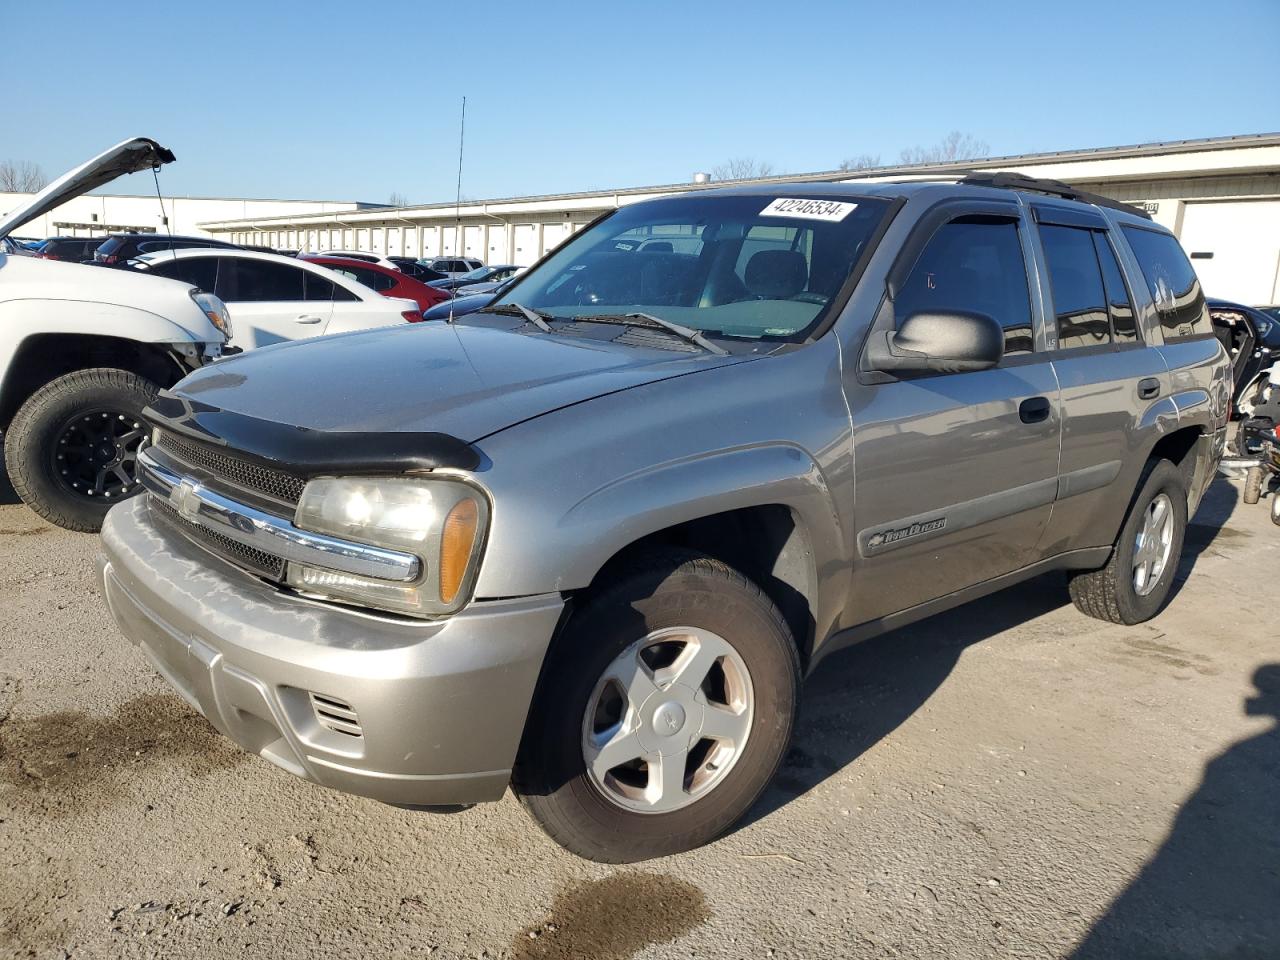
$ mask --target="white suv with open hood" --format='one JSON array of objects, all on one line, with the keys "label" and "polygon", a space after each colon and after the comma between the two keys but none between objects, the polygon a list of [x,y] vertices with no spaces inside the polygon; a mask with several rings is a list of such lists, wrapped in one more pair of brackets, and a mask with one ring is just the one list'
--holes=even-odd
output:
[{"label": "white suv with open hood", "polygon": [[231,329],[226,308],[218,298],[187,283],[133,272],[18,255],[10,233],[72,198],[129,173],[144,171],[174,160],[172,152],[147,138],[124,141],[56,180],[18,209],[0,215],[0,428],[9,478],[21,499],[52,524],[83,531],[97,531],[109,506],[138,492],[134,461],[145,434],[141,412],[159,391],[220,354]]}]

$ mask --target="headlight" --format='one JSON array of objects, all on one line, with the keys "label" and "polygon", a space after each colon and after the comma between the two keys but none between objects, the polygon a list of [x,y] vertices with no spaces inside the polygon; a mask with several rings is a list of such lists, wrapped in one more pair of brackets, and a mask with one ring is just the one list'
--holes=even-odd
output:
[{"label": "headlight", "polygon": [[362,577],[297,563],[288,564],[287,584],[300,591],[418,617],[435,617],[455,612],[468,600],[475,578],[489,518],[488,499],[476,488],[462,481],[440,477],[420,478],[345,478],[313,480],[306,485],[295,514],[295,525],[302,529],[415,554],[422,564],[419,579],[409,583]]},{"label": "headlight", "polygon": [[211,293],[192,290],[191,296],[213,325],[229,340],[232,335],[232,327],[230,317],[226,306],[222,300]]}]

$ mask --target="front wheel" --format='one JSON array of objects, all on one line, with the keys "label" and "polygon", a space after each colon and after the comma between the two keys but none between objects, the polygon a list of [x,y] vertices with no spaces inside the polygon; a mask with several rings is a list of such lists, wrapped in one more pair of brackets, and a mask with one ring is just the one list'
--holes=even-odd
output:
[{"label": "front wheel", "polygon": [[1089,616],[1119,624],[1131,625],[1150,619],[1159,611],[1169,594],[1181,553],[1187,522],[1187,493],[1181,472],[1170,461],[1160,460],[1148,465],[1136,497],[1115,544],[1108,563],[1101,569],[1073,574],[1069,582],[1070,595],[1077,608]]},{"label": "front wheel", "polygon": [[128,371],[111,368],[95,368],[76,371],[58,378],[37,390],[19,409],[5,435],[5,461],[10,479],[20,498],[38,514],[56,526],[90,533],[99,529],[109,507],[141,491],[136,476],[136,456],[147,434],[141,412],[159,393],[156,384]]},{"label": "front wheel", "polygon": [[633,862],[693,849],[714,839],[746,813],[775,774],[789,743],[798,700],[799,664],[795,643],[779,611],[758,587],[727,565],[689,551],[652,554],[575,612],[549,656],[526,729],[513,781],[526,808],[554,840],[578,855],[604,863]]}]

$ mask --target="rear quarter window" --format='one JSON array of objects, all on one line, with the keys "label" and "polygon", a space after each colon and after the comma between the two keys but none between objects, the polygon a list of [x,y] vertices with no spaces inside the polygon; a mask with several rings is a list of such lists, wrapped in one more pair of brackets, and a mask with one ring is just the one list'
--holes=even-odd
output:
[{"label": "rear quarter window", "polygon": [[1136,258],[1154,301],[1166,341],[1173,341],[1211,334],[1212,328],[1201,286],[1188,258],[1176,238],[1169,234],[1126,225],[1121,229]]},{"label": "rear quarter window", "polygon": [[124,245],[125,241],[123,237],[115,236],[111,236],[101,243],[95,252],[100,255],[107,256],[112,255]]}]

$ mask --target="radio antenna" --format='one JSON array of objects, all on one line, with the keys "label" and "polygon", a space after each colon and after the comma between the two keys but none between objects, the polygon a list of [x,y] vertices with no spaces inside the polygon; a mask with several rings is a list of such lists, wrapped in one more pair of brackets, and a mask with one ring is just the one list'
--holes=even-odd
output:
[{"label": "radio antenna", "polygon": [[[462,98],[459,143],[459,153],[455,208],[455,256],[460,256],[462,247],[462,232],[460,211],[461,199],[461,189],[465,136],[465,123],[466,99],[465,94]],[[454,322],[453,300],[456,295],[454,291],[450,290],[450,298],[449,324]]]}]

